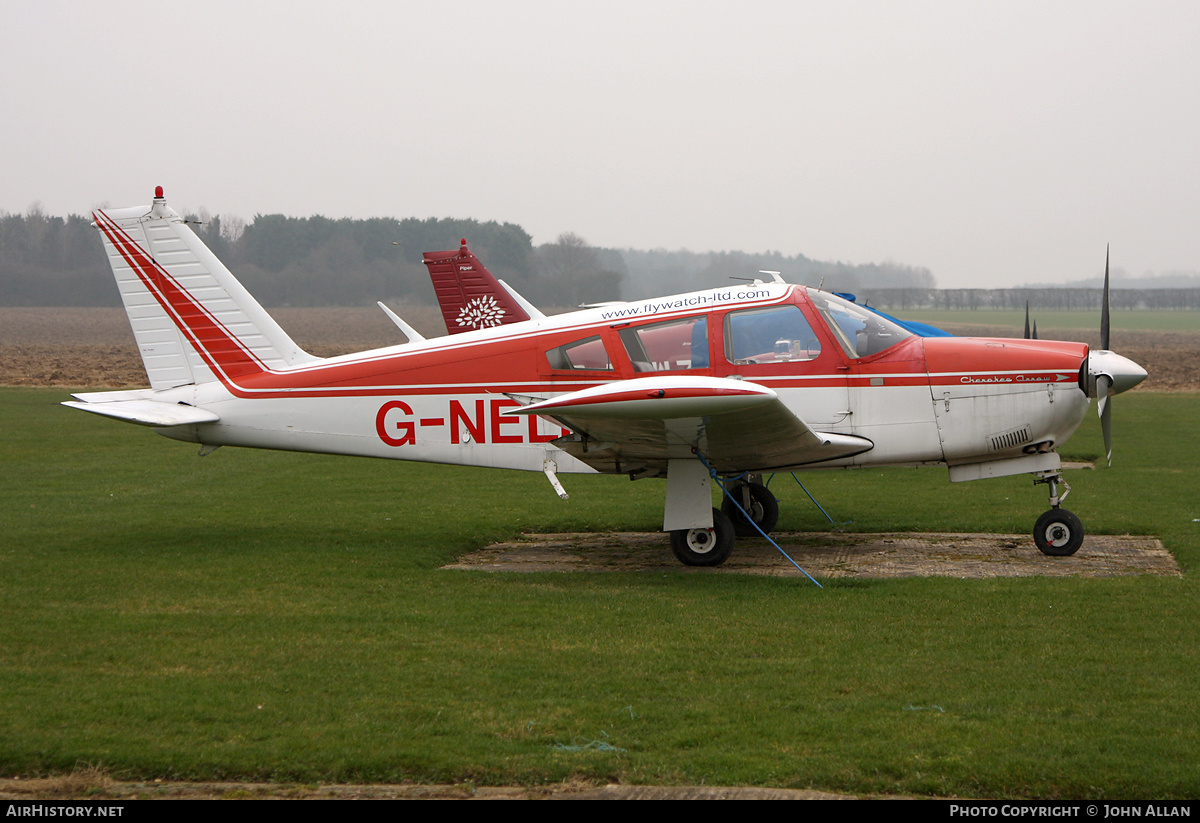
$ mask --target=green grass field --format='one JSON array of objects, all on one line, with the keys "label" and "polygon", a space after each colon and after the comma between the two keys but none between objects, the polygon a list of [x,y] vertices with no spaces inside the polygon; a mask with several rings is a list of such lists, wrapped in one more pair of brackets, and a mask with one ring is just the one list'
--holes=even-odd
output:
[{"label": "green grass field", "polygon": [[[0,389],[0,512],[0,773],[30,775],[94,764],[118,778],[253,778],[286,781],[473,781],[478,784],[547,783],[575,777],[649,784],[752,785],[972,797],[1189,798],[1200,795],[1200,655],[1197,642],[1200,606],[1194,572],[1200,560],[1200,395],[1123,394],[1115,409],[1115,469],[1073,472],[1070,505],[1092,533],[1159,534],[1190,574],[1186,577],[854,580],[825,582],[680,572],[500,574],[438,570],[452,556],[521,530],[656,529],[661,521],[662,483],[607,477],[564,477],[572,500],[559,502],[540,475],[233,449],[198,458],[192,446],[58,406],[63,391]],[[1023,477],[951,485],[943,469],[808,473],[804,481],[828,510],[852,530],[1027,531],[1046,505],[1045,490]],[[824,529],[824,521],[797,489],[782,488],[782,528]],[[1093,415],[1065,451],[1076,456],[1099,454],[1099,432]]]}]

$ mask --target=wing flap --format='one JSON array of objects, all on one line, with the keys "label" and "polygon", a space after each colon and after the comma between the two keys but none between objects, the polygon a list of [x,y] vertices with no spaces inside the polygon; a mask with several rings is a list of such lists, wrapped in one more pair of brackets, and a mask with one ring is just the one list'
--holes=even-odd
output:
[{"label": "wing flap", "polygon": [[865,437],[813,430],[781,401],[776,400],[765,407],[715,417],[708,422],[707,434],[710,464],[719,469],[731,471],[754,469],[764,470],[795,467],[844,458],[863,453],[873,448],[873,442]]}]

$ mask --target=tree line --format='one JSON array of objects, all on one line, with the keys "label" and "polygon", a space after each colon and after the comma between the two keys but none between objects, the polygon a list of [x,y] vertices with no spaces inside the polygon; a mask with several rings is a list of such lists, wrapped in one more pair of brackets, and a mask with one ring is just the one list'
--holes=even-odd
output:
[{"label": "tree line", "polygon": [[[895,288],[872,289],[859,294],[859,300],[877,308],[895,311],[914,309],[957,310],[1023,310],[1027,304],[1041,310],[1100,311],[1103,300],[1103,287],[1081,288],[1039,288],[982,289],[917,289]],[[1110,305],[1113,310],[1200,310],[1200,288],[1139,288],[1122,287],[1111,289]]]},{"label": "tree line", "polygon": [[[892,263],[860,264],[816,261],[802,255],[786,256],[780,253],[706,252],[597,248],[571,232],[538,246],[519,224],[445,218],[367,219],[258,215],[250,222],[202,213],[186,215],[194,231],[264,306],[370,305],[379,299],[398,306],[433,304],[435,297],[422,261],[422,252],[457,248],[462,237],[488,268],[540,307],[569,307],[589,303],[639,299],[724,286],[737,279],[769,278],[758,271],[782,271],[788,281],[859,294],[873,305],[895,308],[1023,308],[1025,301],[1044,308],[1098,308],[1097,289],[938,289],[929,269]],[[120,306],[120,300],[98,233],[87,216],[49,216],[36,206],[22,214],[0,213],[0,306]],[[1199,308],[1200,289],[1114,289],[1113,303],[1116,308]]]},{"label": "tree line", "polygon": [[[184,216],[198,236],[264,306],[368,305],[380,300],[398,303],[432,304],[435,298],[422,258],[422,252],[457,248],[463,237],[492,273],[545,306],[567,306],[620,299],[620,286],[625,274],[618,258],[604,254],[573,234],[564,234],[554,242],[535,247],[529,234],[516,224],[466,219],[332,219],[320,216],[302,218],[258,214],[251,223],[202,214]],[[120,306],[120,299],[99,235],[88,217],[73,215],[66,218],[46,215],[36,206],[23,215],[0,213],[0,306]]]}]

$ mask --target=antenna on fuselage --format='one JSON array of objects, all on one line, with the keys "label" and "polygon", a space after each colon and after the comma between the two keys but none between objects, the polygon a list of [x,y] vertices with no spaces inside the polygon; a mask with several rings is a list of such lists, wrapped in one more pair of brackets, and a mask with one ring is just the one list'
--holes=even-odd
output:
[{"label": "antenna on fuselage", "polygon": [[[769,275],[772,282],[784,284],[787,282],[782,278],[780,271],[763,270],[759,270],[759,274]],[[764,281],[758,278],[731,276],[729,279],[746,282],[750,282],[756,285],[763,285]]]}]

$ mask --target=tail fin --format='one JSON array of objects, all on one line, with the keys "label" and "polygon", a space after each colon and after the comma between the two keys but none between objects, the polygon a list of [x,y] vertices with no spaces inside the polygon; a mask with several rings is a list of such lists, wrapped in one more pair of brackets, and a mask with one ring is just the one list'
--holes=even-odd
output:
[{"label": "tail fin", "polygon": [[240,377],[317,359],[300,349],[168,205],[159,186],[151,206],[94,211],[94,224],[100,231],[152,388],[156,390]]},{"label": "tail fin", "polygon": [[423,253],[424,262],[429,271],[448,332],[453,334],[544,317],[539,311],[491,274],[468,248],[464,238],[458,250]]}]

